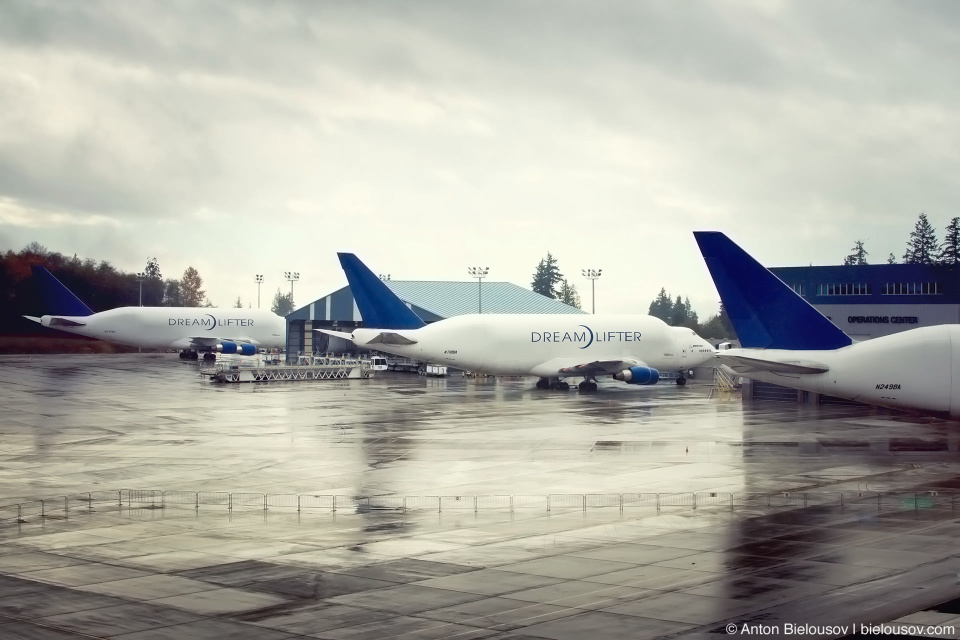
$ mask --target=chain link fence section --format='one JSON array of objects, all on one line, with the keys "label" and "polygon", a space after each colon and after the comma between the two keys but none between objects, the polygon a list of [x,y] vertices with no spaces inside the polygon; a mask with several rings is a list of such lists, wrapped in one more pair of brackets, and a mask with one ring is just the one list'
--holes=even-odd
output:
[{"label": "chain link fence section", "polygon": [[203,506],[221,506],[227,509],[278,509],[360,513],[376,511],[398,512],[419,511],[488,511],[541,510],[546,512],[614,508],[624,511],[647,508],[659,511],[666,509],[728,508],[767,512],[772,509],[796,509],[822,507],[838,507],[845,510],[881,512],[929,512],[933,518],[946,513],[954,514],[960,504],[958,493],[933,490],[878,492],[847,491],[843,492],[804,492],[728,493],[724,492],[514,495],[438,496],[342,496],[318,494],[269,494],[246,492],[224,492],[139,489],[122,489],[91,492],[0,505],[0,523],[21,523],[48,518],[69,518],[71,513],[83,514],[95,511],[95,507],[147,512],[172,507],[190,507],[198,510]]}]

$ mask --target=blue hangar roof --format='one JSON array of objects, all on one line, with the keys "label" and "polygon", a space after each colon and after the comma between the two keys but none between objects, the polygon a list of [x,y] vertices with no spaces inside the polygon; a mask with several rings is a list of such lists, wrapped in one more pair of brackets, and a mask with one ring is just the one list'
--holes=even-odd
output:
[{"label": "blue hangar roof", "polygon": [[[586,312],[576,308],[508,282],[484,282],[480,290],[476,282],[430,281],[412,281],[390,280],[385,282],[393,292],[405,302],[427,323],[455,316],[478,312],[478,304],[482,302],[482,313],[531,313],[554,314],[560,313],[581,314]],[[287,316],[288,320],[309,320],[354,322],[361,321],[349,285],[294,311]]]}]

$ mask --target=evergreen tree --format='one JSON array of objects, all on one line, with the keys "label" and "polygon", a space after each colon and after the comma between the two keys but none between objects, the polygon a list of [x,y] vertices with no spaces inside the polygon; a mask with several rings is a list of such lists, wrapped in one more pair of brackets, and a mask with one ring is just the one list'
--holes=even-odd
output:
[{"label": "evergreen tree", "polygon": [[203,283],[202,279],[196,269],[191,266],[186,269],[180,281],[180,290],[183,306],[190,307],[198,307],[203,306],[205,295],[205,291],[201,289]]},{"label": "evergreen tree", "polygon": [[935,262],[939,252],[939,244],[936,239],[935,230],[926,217],[925,213],[921,213],[910,236],[903,259],[905,264],[931,264]]},{"label": "evergreen tree", "polygon": [[172,307],[179,307],[183,306],[183,297],[181,292],[180,281],[173,279],[169,279],[164,282],[163,306]]},{"label": "evergreen tree", "polygon": [[665,290],[665,288],[662,288],[655,300],[649,306],[648,314],[669,323],[673,312],[673,304],[670,296]]},{"label": "evergreen tree", "polygon": [[843,264],[846,265],[868,265],[866,257],[869,253],[865,250],[863,241],[857,240],[854,247],[851,249],[851,253],[845,258]]},{"label": "evergreen tree", "polygon": [[939,256],[939,263],[953,265],[960,264],[960,217],[953,217],[945,229],[945,235]]},{"label": "evergreen tree", "polygon": [[237,298],[234,307],[237,308],[242,308],[242,304],[240,296],[237,296]]},{"label": "evergreen tree", "polygon": [[558,286],[564,279],[558,268],[556,260],[549,251],[546,258],[540,261],[535,272],[531,285],[532,291],[553,299],[560,299],[562,293]]},{"label": "evergreen tree", "polygon": [[891,253],[888,255],[887,262],[889,264],[896,264],[896,259],[895,254]]},{"label": "evergreen tree", "polygon": [[143,288],[143,302],[145,306],[162,306],[164,299],[165,287],[158,263],[156,258],[149,258],[143,273],[146,277],[142,284]]},{"label": "evergreen tree", "polygon": [[294,310],[294,305],[292,292],[285,294],[278,288],[272,303],[271,309],[276,315],[285,316]]},{"label": "evergreen tree", "polygon": [[577,308],[581,308],[580,298],[575,285],[569,283],[567,279],[564,279],[561,284],[560,299],[563,303]]}]

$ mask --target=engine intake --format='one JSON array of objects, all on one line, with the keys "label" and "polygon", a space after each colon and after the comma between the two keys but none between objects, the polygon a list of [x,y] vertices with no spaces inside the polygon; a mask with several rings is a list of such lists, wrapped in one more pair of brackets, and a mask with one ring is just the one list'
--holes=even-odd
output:
[{"label": "engine intake", "polygon": [[655,385],[659,380],[659,373],[656,369],[640,366],[634,366],[612,375],[614,379],[622,381],[628,384],[647,385]]}]

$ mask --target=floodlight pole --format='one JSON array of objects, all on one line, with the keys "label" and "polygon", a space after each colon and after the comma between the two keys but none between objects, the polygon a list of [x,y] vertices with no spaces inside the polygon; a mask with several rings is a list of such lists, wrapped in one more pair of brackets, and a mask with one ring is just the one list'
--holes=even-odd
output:
[{"label": "floodlight pole", "polygon": [[290,293],[291,299],[291,303],[293,299],[293,286],[294,282],[299,280],[299,276],[300,276],[299,272],[293,272],[287,271],[285,273],[285,277],[290,283],[291,289]]},{"label": "floodlight pole", "polygon": [[468,267],[468,273],[472,278],[476,278],[478,281],[478,314],[482,314],[482,280],[488,275],[489,267]]},{"label": "floodlight pole", "polygon": [[595,315],[595,282],[601,275],[603,269],[582,269],[582,275],[591,281],[591,313]]},{"label": "floodlight pole", "polygon": [[146,272],[139,272],[135,275],[139,284],[139,306],[142,307],[142,283],[146,276]]},{"label": "floodlight pole", "polygon": [[261,274],[255,274],[255,280],[258,286],[258,309],[260,309],[260,297],[261,285],[263,281],[264,276]]}]

